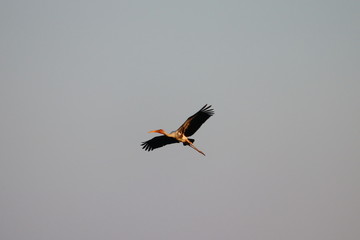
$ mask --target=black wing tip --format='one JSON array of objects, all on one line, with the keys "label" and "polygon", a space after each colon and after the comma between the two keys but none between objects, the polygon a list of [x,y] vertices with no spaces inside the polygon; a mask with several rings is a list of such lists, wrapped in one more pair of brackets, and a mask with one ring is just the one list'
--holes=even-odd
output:
[{"label": "black wing tip", "polygon": [[200,111],[205,113],[209,115],[210,116],[214,115],[214,109],[211,109],[212,105],[205,104],[201,109]]},{"label": "black wing tip", "polygon": [[146,151],[151,151],[155,149],[153,148],[146,142],[143,142],[141,143],[142,149],[144,149]]}]

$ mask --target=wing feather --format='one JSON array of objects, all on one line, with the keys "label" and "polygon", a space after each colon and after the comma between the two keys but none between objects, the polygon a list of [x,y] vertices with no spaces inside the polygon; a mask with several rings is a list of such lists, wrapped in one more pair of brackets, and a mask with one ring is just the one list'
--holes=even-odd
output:
[{"label": "wing feather", "polygon": [[141,145],[143,149],[147,151],[151,151],[157,148],[159,148],[168,144],[176,143],[179,142],[175,139],[170,137],[164,136],[157,136],[147,141],[142,143]]},{"label": "wing feather", "polygon": [[215,110],[211,109],[211,105],[205,105],[205,106],[201,108],[198,112],[191,116],[181,125],[177,131],[179,131],[188,137],[189,136],[193,135],[201,126],[207,119],[213,115],[214,115],[214,111]]}]

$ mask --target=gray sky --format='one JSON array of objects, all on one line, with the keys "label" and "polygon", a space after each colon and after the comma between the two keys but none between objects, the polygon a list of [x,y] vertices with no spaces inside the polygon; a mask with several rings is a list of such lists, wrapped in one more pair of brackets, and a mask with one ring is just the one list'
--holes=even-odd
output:
[{"label": "gray sky", "polygon": [[[121,239],[192,240],[207,239],[295,240],[314,239],[320,240],[360,239],[360,110],[360,1],[352,1],[118,1],[23,1],[13,0],[0,3],[0,159],[0,238],[4,240]],[[140,143],[155,136],[146,132],[156,129],[175,130],[183,121],[207,103],[213,105],[215,113],[194,136],[196,146],[206,153],[206,158],[191,148],[176,144],[149,152],[142,151]]]}]

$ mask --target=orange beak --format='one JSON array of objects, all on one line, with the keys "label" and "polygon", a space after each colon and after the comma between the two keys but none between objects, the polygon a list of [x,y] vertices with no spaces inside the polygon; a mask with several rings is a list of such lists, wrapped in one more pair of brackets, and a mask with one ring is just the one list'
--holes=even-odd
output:
[{"label": "orange beak", "polygon": [[147,133],[158,133],[162,134],[164,132],[162,131],[164,130],[161,129],[157,130],[150,131]]}]

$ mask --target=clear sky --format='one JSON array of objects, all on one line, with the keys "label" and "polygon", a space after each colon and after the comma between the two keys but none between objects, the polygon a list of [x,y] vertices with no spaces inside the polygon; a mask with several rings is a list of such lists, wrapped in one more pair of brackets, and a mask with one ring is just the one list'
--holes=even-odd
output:
[{"label": "clear sky", "polygon": [[[252,240],[360,239],[360,0],[265,1],[157,1],[68,1],[32,1],[10,0],[0,2],[0,239],[5,240],[121,239],[188,240],[247,239]],[[149,153],[141,149],[140,143],[157,135],[146,132],[157,129],[173,130],[205,104],[213,104],[215,113],[194,136],[196,146],[206,153],[206,158],[191,148],[176,143]]]}]

